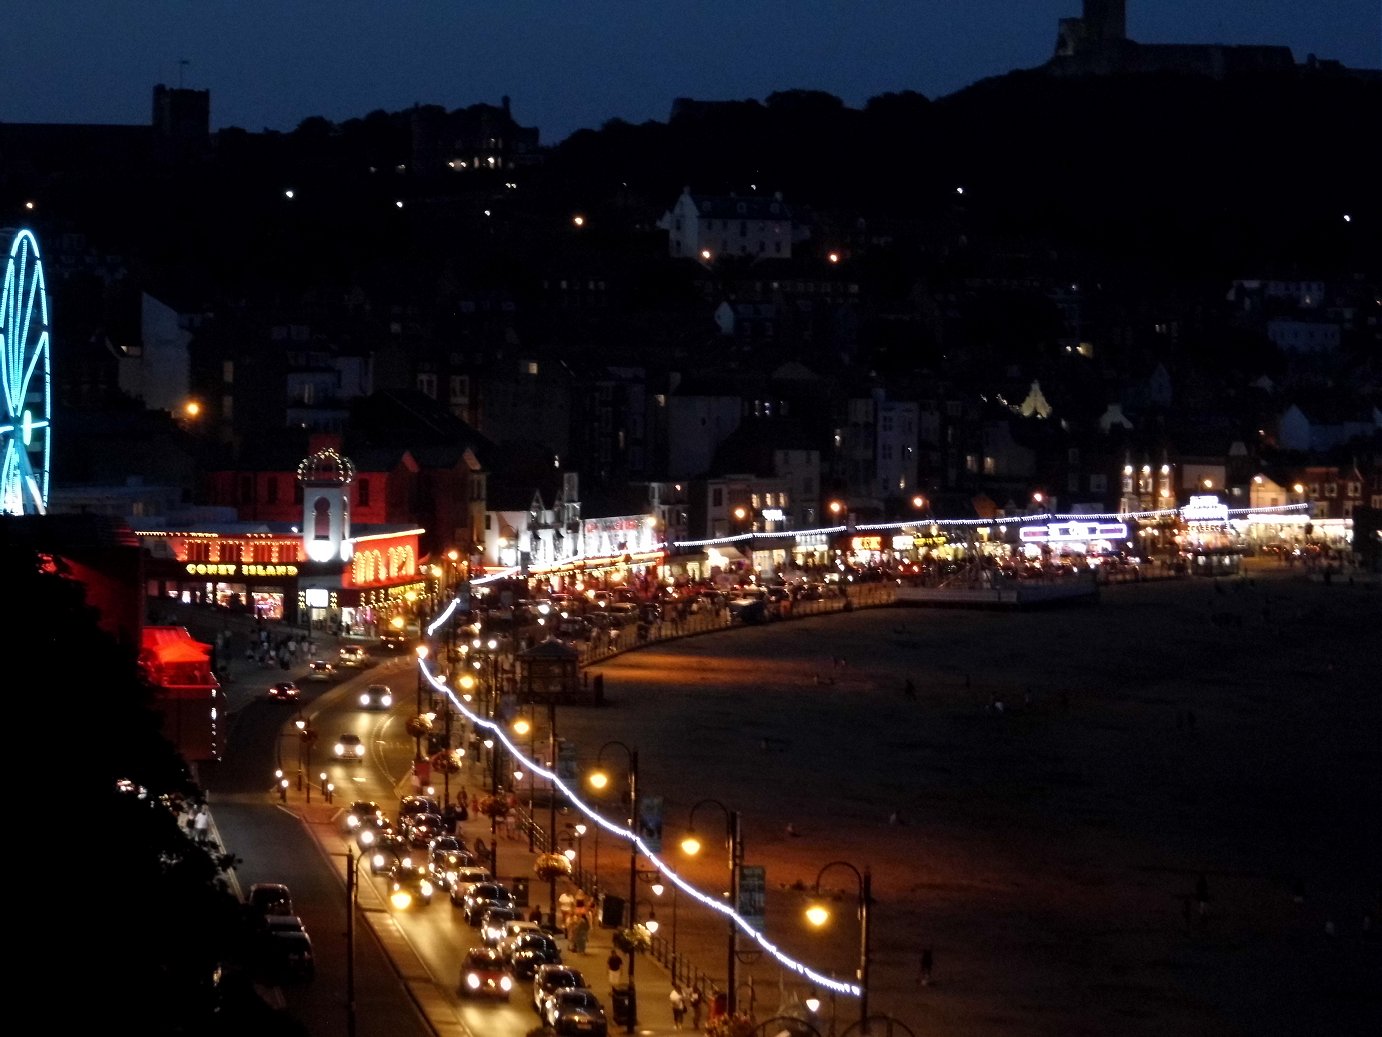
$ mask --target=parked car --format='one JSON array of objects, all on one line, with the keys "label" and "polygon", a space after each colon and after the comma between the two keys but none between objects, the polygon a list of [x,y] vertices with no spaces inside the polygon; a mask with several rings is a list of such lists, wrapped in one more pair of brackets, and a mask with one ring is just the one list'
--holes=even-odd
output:
[{"label": "parked car", "polygon": [[553,1030],[558,1037],[607,1037],[608,1025],[605,1010],[594,991],[588,988],[566,988],[554,991],[545,1004],[542,1017],[545,1025]]},{"label": "parked car", "polygon": [[291,892],[286,884],[275,882],[259,882],[251,885],[246,896],[246,903],[251,912],[260,920],[268,915],[294,915]]},{"label": "parked car", "polygon": [[266,978],[276,982],[313,979],[315,972],[315,960],[311,939],[299,916],[289,915],[266,915],[261,933],[260,964]]},{"label": "parked car", "polygon": [[280,681],[270,685],[267,690],[267,696],[270,700],[281,701],[298,701],[301,696],[301,689],[297,684],[291,681]]},{"label": "parked car", "polygon": [[387,709],[392,707],[394,700],[392,689],[386,684],[372,683],[365,690],[360,693],[359,700],[361,708],[368,709]]},{"label": "parked car", "polygon": [[532,998],[534,1011],[541,1017],[547,999],[558,990],[587,987],[588,985],[580,970],[564,964],[541,964],[535,968],[532,983]]},{"label": "parked car", "polygon": [[489,947],[472,947],[466,951],[462,961],[458,992],[461,997],[494,997],[507,1001],[514,986],[514,981],[498,951]]}]

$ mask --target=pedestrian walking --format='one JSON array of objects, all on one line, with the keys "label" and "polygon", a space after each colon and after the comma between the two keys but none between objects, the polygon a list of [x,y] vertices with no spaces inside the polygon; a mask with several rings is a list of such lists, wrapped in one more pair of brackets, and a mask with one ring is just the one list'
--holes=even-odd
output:
[{"label": "pedestrian walking", "polygon": [[616,952],[612,951],[607,960],[607,967],[610,985],[612,989],[617,988],[621,985],[623,961]]},{"label": "pedestrian walking", "polygon": [[675,1029],[679,1030],[683,1028],[683,1022],[686,1010],[686,999],[679,986],[674,984],[669,993],[669,1000]]},{"label": "pedestrian walking", "polygon": [[199,806],[194,819],[194,830],[197,842],[204,845],[208,842],[210,817],[205,805]]},{"label": "pedestrian walking", "polygon": [[568,890],[564,890],[558,898],[557,903],[557,910],[556,923],[563,932],[569,933],[569,928],[573,920],[574,898]]},{"label": "pedestrian walking", "polygon": [[692,1028],[700,1031],[704,997],[698,985],[692,985],[687,997],[688,1006],[692,1017]]},{"label": "pedestrian walking", "polygon": [[570,946],[573,953],[585,955],[591,926],[588,914],[582,912],[576,919],[572,928],[572,934],[570,938]]},{"label": "pedestrian walking", "polygon": [[928,947],[923,949],[921,954],[919,976],[921,985],[925,987],[929,986],[931,982],[933,966],[933,953],[932,948]]},{"label": "pedestrian walking", "polygon": [[517,830],[518,826],[518,816],[516,808],[510,806],[504,816],[505,833],[507,838],[511,840],[518,838]]}]

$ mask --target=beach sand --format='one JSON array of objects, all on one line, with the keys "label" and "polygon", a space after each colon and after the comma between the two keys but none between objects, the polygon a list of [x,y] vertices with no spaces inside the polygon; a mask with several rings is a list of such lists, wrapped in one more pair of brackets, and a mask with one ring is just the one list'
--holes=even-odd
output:
[{"label": "beach sand", "polygon": [[[851,979],[860,959],[856,869],[872,876],[870,1012],[889,1015],[918,1035],[1233,1035],[1373,1033],[1382,1014],[1382,937],[1363,933],[1365,914],[1378,921],[1382,814],[1382,588],[1273,570],[1242,580],[1189,580],[1108,587],[1097,604],[1024,612],[923,608],[862,610],[663,643],[604,663],[607,707],[562,709],[557,725],[586,765],[611,738],[640,751],[639,794],[664,797],[664,855],[705,890],[725,887],[724,812],[713,803],[697,808],[696,829],[713,845],[709,858],[687,863],[675,849],[693,805],[708,797],[741,813],[745,864],[767,867],[766,935],[783,951],[820,971]],[[680,945],[712,977],[726,975],[724,923],[681,896]],[[761,954],[738,966],[741,985],[751,976],[758,1020],[812,985]],[[829,933],[808,932],[801,919],[805,893],[828,863],[820,884],[841,896]],[[859,1001],[841,996],[833,1007],[835,1033],[858,1023]],[[919,959],[926,946],[934,952],[934,983],[919,984]],[[1209,893],[1203,917],[1195,895],[1201,875]],[[603,868],[624,851],[607,838]],[[828,998],[820,1032],[832,1025]]]}]

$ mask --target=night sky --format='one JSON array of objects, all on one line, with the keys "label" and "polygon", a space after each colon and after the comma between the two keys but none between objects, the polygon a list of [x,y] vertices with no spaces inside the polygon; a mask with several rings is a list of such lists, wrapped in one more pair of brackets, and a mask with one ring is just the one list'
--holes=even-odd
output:
[{"label": "night sky", "polygon": [[[470,0],[24,0],[9,5],[0,28],[0,121],[148,124],[154,84],[211,90],[212,129],[290,130],[310,115],[341,121],[379,110],[398,111],[419,102],[453,109],[510,96],[516,121],[539,128],[544,145],[612,119],[666,121],[673,99],[762,100],[775,90],[820,89],[856,108],[880,93],[908,90],[939,98],[986,77],[1043,64],[1053,50],[1059,18],[1080,16],[1082,0]],[[1382,4],[1377,0],[1128,0],[1127,35],[1142,43],[1270,44],[1290,47],[1298,63],[1312,54],[1358,68],[1382,68]]]}]

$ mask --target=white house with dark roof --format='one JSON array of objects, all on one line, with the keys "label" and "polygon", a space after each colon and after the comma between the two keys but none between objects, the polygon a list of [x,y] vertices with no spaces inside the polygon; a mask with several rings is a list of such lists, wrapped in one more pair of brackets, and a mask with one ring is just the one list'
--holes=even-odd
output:
[{"label": "white house with dark roof", "polygon": [[674,258],[687,257],[707,262],[726,256],[784,259],[791,257],[793,242],[805,228],[794,223],[792,210],[783,200],[780,192],[770,196],[718,196],[694,194],[687,186],[672,208],[659,219],[658,226],[668,232],[669,255]]}]

